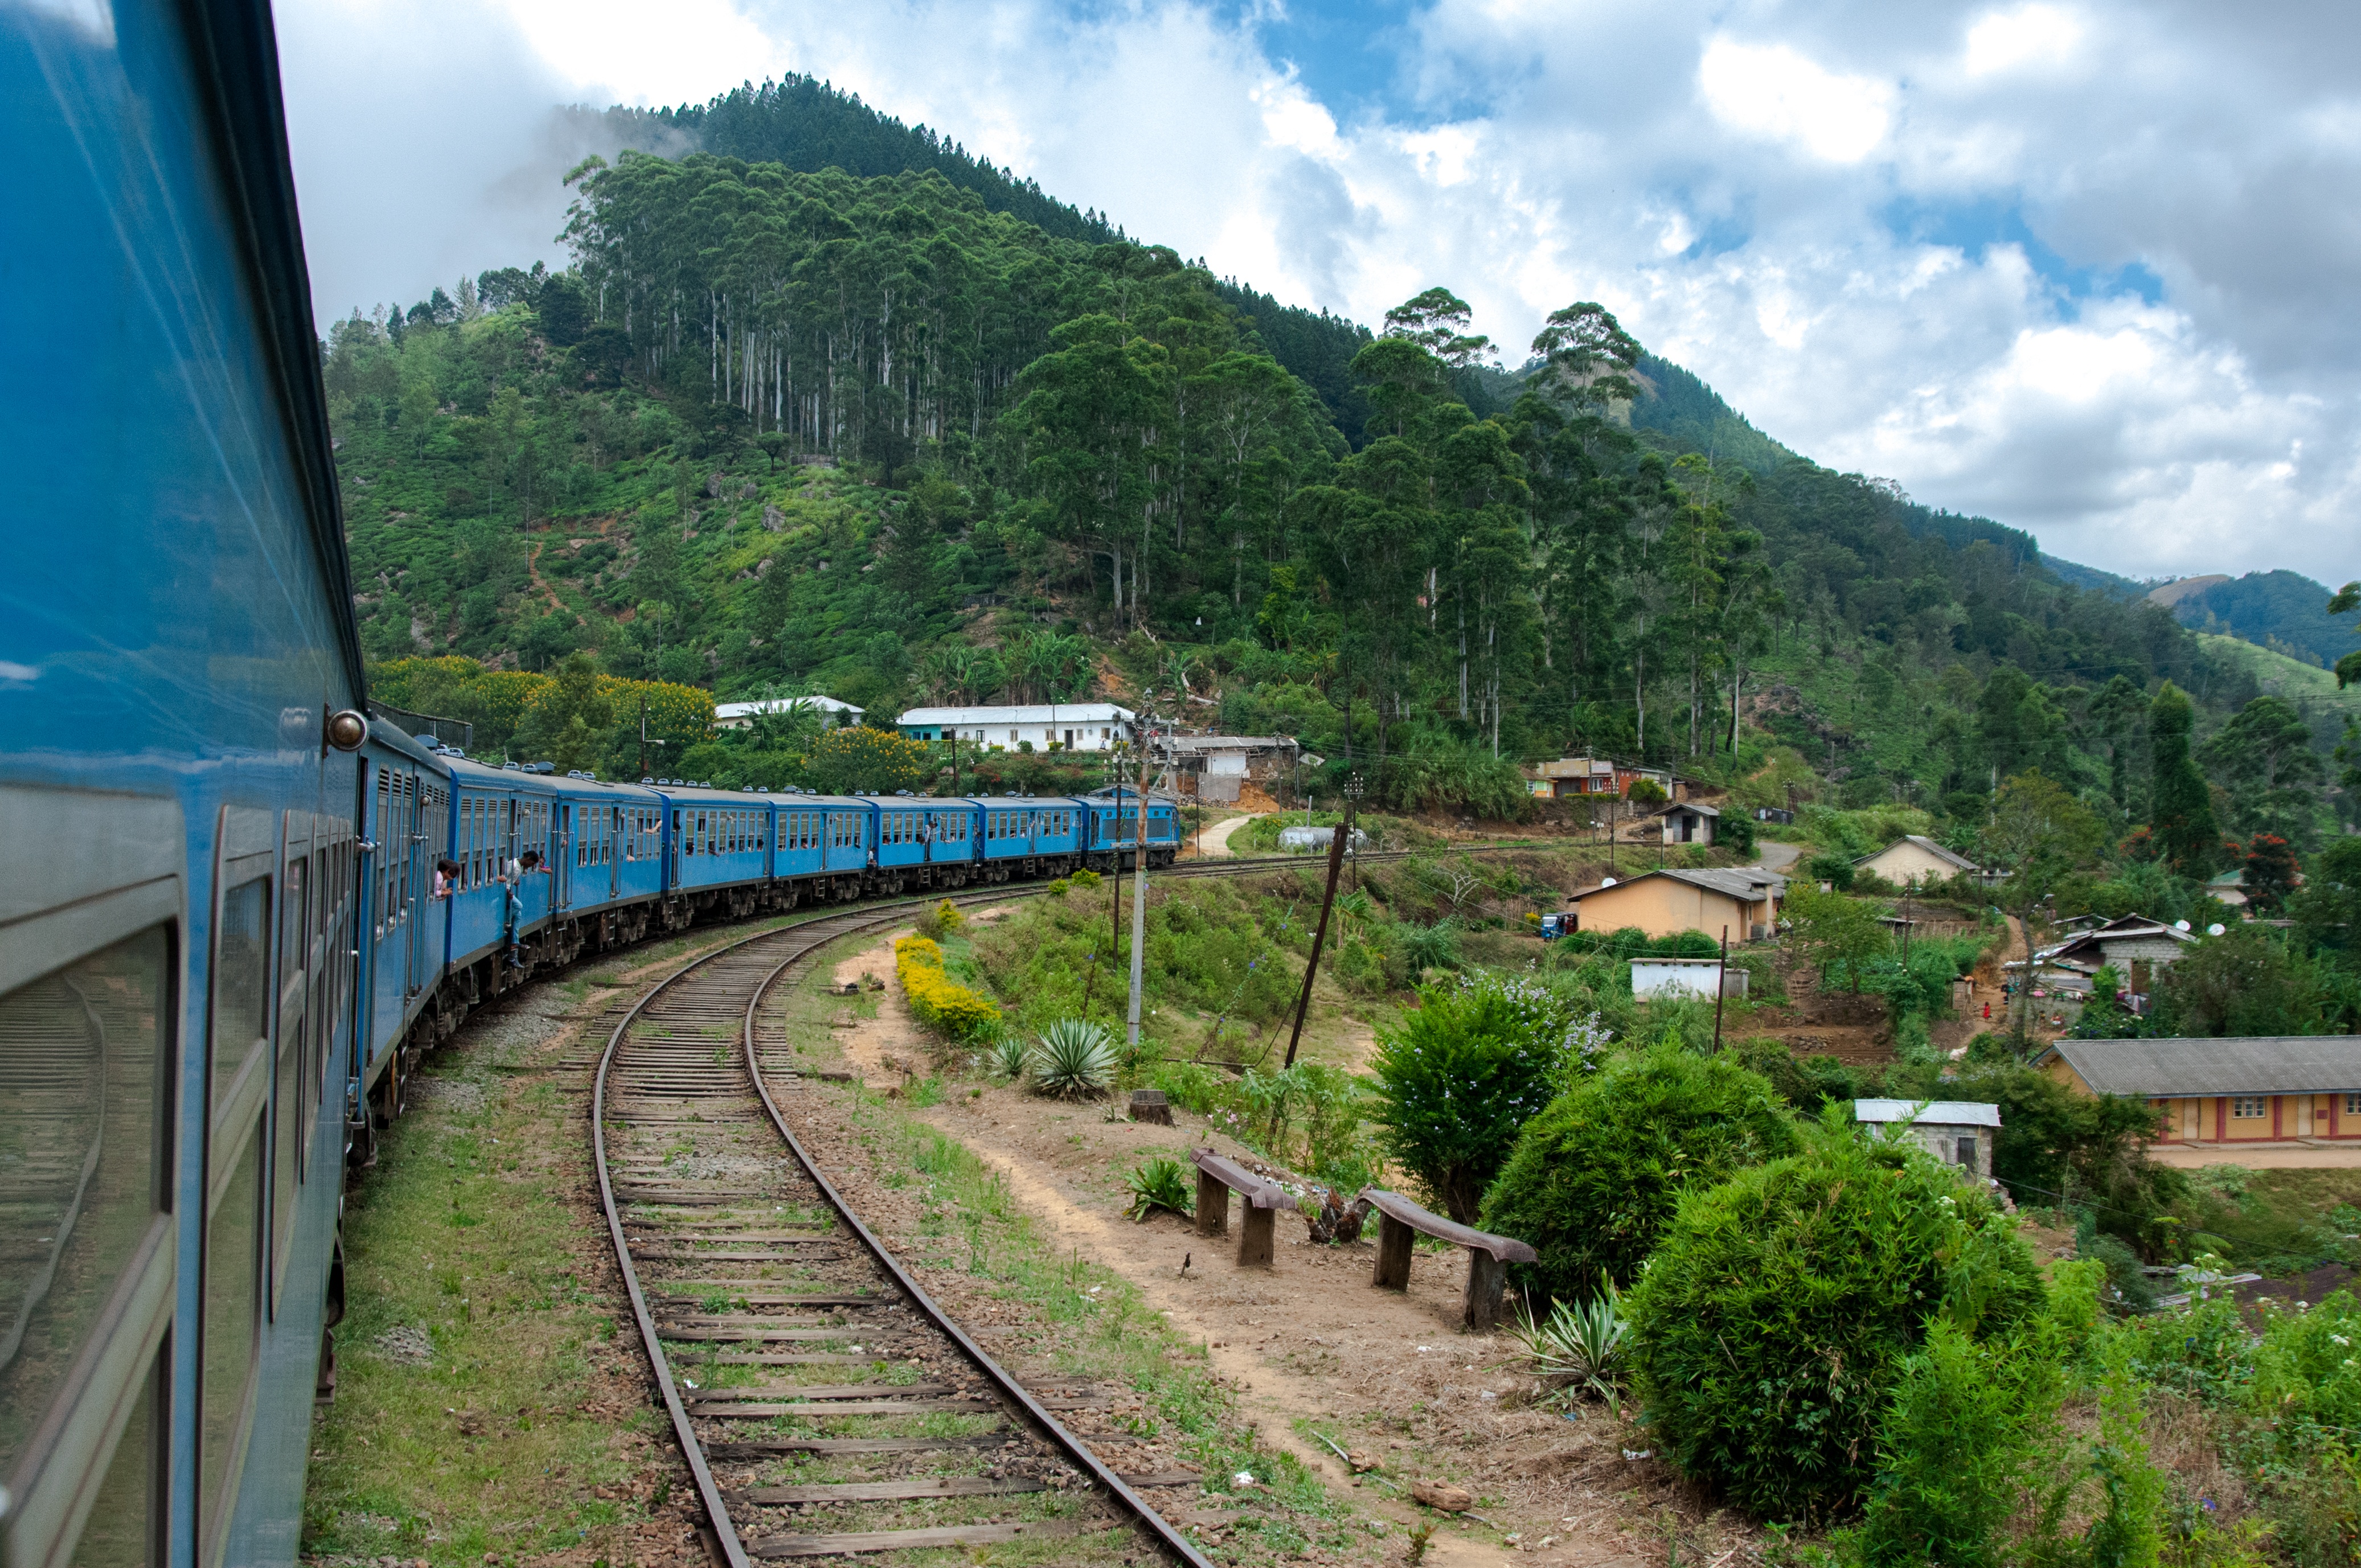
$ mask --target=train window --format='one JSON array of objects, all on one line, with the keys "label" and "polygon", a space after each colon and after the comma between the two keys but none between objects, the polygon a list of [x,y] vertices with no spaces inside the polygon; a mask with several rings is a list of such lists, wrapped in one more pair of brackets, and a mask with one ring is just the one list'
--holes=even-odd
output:
[{"label": "train window", "polygon": [[226,1173],[206,1230],[203,1301],[203,1352],[201,1367],[199,1505],[206,1518],[202,1561],[213,1561],[236,1494],[236,1483],[257,1365],[261,1280],[263,1132],[258,1121],[241,1125],[225,1161],[214,1168]]},{"label": "train window", "polygon": [[0,996],[0,1332],[13,1332],[0,1365],[0,1475],[16,1475],[28,1444],[166,1207],[169,1082],[166,1061],[176,964],[170,928],[160,924]]},{"label": "train window", "polygon": [[148,1568],[165,1562],[164,1535],[167,1519],[169,1356],[160,1346],[151,1359],[126,1425],[105,1466],[94,1501],[71,1562],[71,1568]]},{"label": "train window", "polygon": [[271,1159],[273,1302],[275,1306],[294,1228],[296,1179],[302,1117],[302,1104],[308,979],[306,968],[308,915],[307,858],[291,853],[281,904],[282,916],[278,1004],[278,1047],[272,1103],[273,1151]]},{"label": "train window", "polygon": [[230,1084],[258,1044],[268,1035],[269,999],[269,877],[248,880],[223,895],[217,917],[214,982],[211,1096],[214,1107],[224,1105]]}]

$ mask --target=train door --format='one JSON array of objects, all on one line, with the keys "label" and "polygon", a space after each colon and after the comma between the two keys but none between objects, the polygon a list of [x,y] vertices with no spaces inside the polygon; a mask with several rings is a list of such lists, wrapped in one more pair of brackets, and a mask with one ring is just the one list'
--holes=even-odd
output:
[{"label": "train door", "polygon": [[417,971],[421,958],[414,900],[415,862],[418,845],[418,782],[415,774],[398,773],[393,776],[392,832],[389,845],[393,871],[390,916],[402,924],[401,972],[404,1001],[418,990]]},{"label": "train door", "polygon": [[619,856],[616,847],[623,833],[623,810],[618,806],[602,808],[602,852],[606,864],[607,899],[611,902],[620,894],[620,882]]},{"label": "train door", "polygon": [[553,872],[552,900],[553,912],[570,906],[571,855],[574,840],[574,807],[571,802],[559,802],[553,814],[551,844],[548,856]]}]

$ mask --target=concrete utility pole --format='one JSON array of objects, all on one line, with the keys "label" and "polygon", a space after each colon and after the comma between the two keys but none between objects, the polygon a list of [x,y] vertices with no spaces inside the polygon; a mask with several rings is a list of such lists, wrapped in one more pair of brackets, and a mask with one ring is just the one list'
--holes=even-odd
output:
[{"label": "concrete utility pole", "polygon": [[[1146,876],[1148,859],[1146,830],[1148,822],[1146,787],[1148,766],[1147,729],[1151,691],[1143,690],[1137,723],[1139,729],[1135,874],[1129,995],[1126,1025],[1126,1044],[1136,1050],[1140,1038],[1144,963]],[[1120,820],[1120,802],[1118,786],[1118,824]]]}]

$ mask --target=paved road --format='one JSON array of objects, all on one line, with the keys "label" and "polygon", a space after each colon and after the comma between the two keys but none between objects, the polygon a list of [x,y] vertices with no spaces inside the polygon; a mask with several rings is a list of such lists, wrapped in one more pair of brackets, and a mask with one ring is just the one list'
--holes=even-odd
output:
[{"label": "paved road", "polygon": [[1801,849],[1795,845],[1766,840],[1758,842],[1758,865],[1763,869],[1783,874],[1800,858]]}]

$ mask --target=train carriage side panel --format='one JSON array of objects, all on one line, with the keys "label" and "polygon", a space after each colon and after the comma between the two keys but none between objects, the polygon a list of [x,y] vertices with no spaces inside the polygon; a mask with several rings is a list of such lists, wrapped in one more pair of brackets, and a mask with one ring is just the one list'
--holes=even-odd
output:
[{"label": "train carriage side panel", "polygon": [[[0,304],[0,417],[26,454],[0,602],[0,926],[1,1142],[60,1157],[0,1168],[0,1252],[20,1263],[21,1350],[0,1367],[0,1559],[17,1568],[160,1558],[179,1568],[293,1563],[341,1183],[344,1068],[353,1059],[360,968],[336,927],[360,895],[360,758],[326,745],[328,718],[366,697],[266,6],[217,0],[117,0],[110,5],[16,5],[0,14],[0,113],[16,174],[9,204],[23,234]],[[64,1096],[15,1074],[36,1058]]]}]

